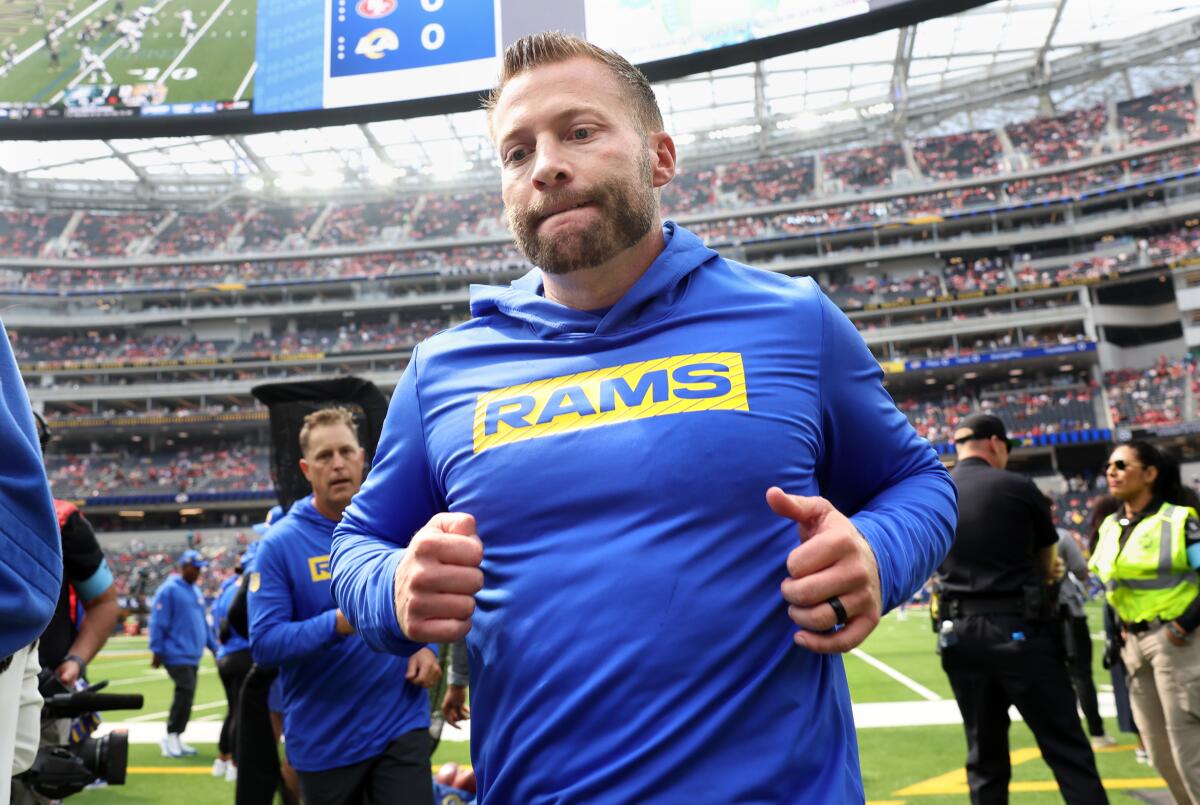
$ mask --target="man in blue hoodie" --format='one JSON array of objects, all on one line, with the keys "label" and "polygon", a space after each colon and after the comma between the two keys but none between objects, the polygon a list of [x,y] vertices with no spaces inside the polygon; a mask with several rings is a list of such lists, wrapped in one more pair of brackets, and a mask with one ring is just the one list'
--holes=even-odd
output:
[{"label": "man in blue hoodie", "polygon": [[248,586],[251,652],[256,663],[281,668],[286,756],[299,775],[303,801],[308,805],[352,805],[363,802],[433,803],[430,767],[430,706],[426,689],[441,677],[437,656],[426,646],[409,642],[399,656],[376,654],[352,629],[331,595],[329,560],[334,527],[363,481],[364,457],[351,412],[343,408],[326,408],[306,416],[300,434],[301,470],[312,486],[312,496],[296,501],[280,524],[271,527],[257,551]]},{"label": "man in blue hoodie", "polygon": [[197,681],[198,666],[206,646],[216,655],[218,647],[207,620],[204,597],[196,583],[207,564],[198,551],[189,549],[183,552],[178,561],[179,573],[171,575],[157,590],[152,603],[149,626],[153,668],[165,667],[175,686],[167,724],[167,735],[161,740],[162,756],[174,758],[195,755],[198,750],[182,742],[181,737],[190,717]]},{"label": "man in blue hoodie", "polygon": [[564,34],[526,36],[508,48],[490,107],[490,130],[502,164],[502,194],[514,240],[538,268],[506,288],[473,288],[472,320],[421,343],[396,387],[371,473],[337,528],[333,551],[334,597],[363,638],[378,651],[404,652],[410,640],[452,641],[467,633],[471,677],[472,755],[483,802],[863,802],[864,796],[845,672],[840,654],[863,642],[886,610],[905,600],[926,580],[950,546],[956,519],[955,491],[945,469],[882,388],[882,371],[849,320],[807,279],[794,279],[727,261],[686,230],[660,217],[659,191],[675,174],[675,151],[646,78],[621,57]]}]

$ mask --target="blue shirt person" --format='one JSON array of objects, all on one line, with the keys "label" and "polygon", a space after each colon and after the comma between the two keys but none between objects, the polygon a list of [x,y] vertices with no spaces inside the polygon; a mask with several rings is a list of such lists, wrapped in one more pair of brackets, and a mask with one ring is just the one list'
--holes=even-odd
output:
[{"label": "blue shirt person", "polygon": [[308,415],[300,432],[301,468],[314,492],[293,504],[286,518],[270,528],[257,551],[249,582],[250,644],[255,663],[280,667],[287,758],[299,774],[304,801],[354,803],[364,801],[431,802],[430,749],[430,704],[425,688],[437,681],[441,673],[436,654],[423,644],[407,643],[402,656],[376,654],[352,629],[331,594],[329,563],[333,532],[342,512],[362,483],[364,456],[349,410],[329,407]]},{"label": "blue shirt person", "polygon": [[5,459],[4,471],[0,475],[0,624],[0,663],[38,637],[51,619],[58,601],[63,572],[62,550],[57,518],[44,468],[29,399],[18,368],[7,333],[0,322],[0,441]]},{"label": "blue shirt person", "polygon": [[164,667],[174,683],[174,692],[167,723],[167,735],[161,740],[162,756],[174,758],[195,755],[197,750],[183,742],[181,738],[189,720],[195,693],[199,663],[206,647],[216,654],[218,646],[207,619],[204,597],[196,583],[207,563],[198,551],[189,549],[183,552],[178,561],[179,573],[171,575],[157,590],[151,606],[149,647],[152,653],[152,668]]},{"label": "blue shirt person", "polygon": [[394,393],[372,471],[337,528],[333,553],[334,596],[364,639],[379,651],[404,652],[409,640],[453,641],[466,634],[471,670],[472,755],[482,801],[509,802],[862,802],[864,795],[842,654],[862,642],[886,612],[923,584],[949,548],[956,520],[955,488],[930,446],[919,438],[882,386],[882,371],[849,320],[807,279],[797,280],[727,261],[682,227],[661,218],[657,193],[674,175],[675,151],[646,78],[619,56],[564,34],[526,36],[508,49],[488,122],[502,165],[502,194],[514,240],[537,269],[506,288],[473,288],[472,319],[419,345]]}]

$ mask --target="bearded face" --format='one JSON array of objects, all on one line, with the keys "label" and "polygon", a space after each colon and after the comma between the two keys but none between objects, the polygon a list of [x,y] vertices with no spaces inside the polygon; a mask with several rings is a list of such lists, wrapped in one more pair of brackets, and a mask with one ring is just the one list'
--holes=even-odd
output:
[{"label": "bearded face", "polygon": [[[570,188],[553,195],[548,195],[527,206],[509,205],[506,209],[507,219],[517,245],[532,263],[547,273],[564,274],[601,265],[635,244],[645,236],[657,219],[657,201],[652,184],[652,167],[648,153],[642,149],[635,171],[627,175],[616,175],[598,181],[588,188]],[[582,205],[595,208],[597,215],[588,216],[588,223],[554,225],[549,219],[557,214]]]}]

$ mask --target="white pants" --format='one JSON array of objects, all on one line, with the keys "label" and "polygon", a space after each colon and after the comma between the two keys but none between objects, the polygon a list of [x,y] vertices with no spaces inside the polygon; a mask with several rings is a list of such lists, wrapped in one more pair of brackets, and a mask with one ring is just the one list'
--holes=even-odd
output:
[{"label": "white pants", "polygon": [[0,675],[0,805],[8,805],[10,799],[11,775],[26,771],[32,764],[36,755],[40,733],[40,715],[43,701],[37,689],[37,676],[39,669],[37,642],[15,653],[10,667]]}]

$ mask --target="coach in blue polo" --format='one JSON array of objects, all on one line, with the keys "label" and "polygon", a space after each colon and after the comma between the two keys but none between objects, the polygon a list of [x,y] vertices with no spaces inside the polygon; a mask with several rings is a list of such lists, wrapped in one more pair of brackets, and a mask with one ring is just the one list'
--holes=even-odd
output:
[{"label": "coach in blue polo", "polygon": [[151,607],[149,647],[153,655],[152,668],[165,667],[175,686],[167,724],[167,735],[161,742],[163,756],[175,758],[197,754],[195,749],[183,743],[180,737],[189,720],[196,687],[199,662],[206,647],[216,653],[217,643],[207,621],[203,596],[196,583],[207,564],[198,551],[188,549],[179,557],[179,574],[173,574],[158,588]]}]

